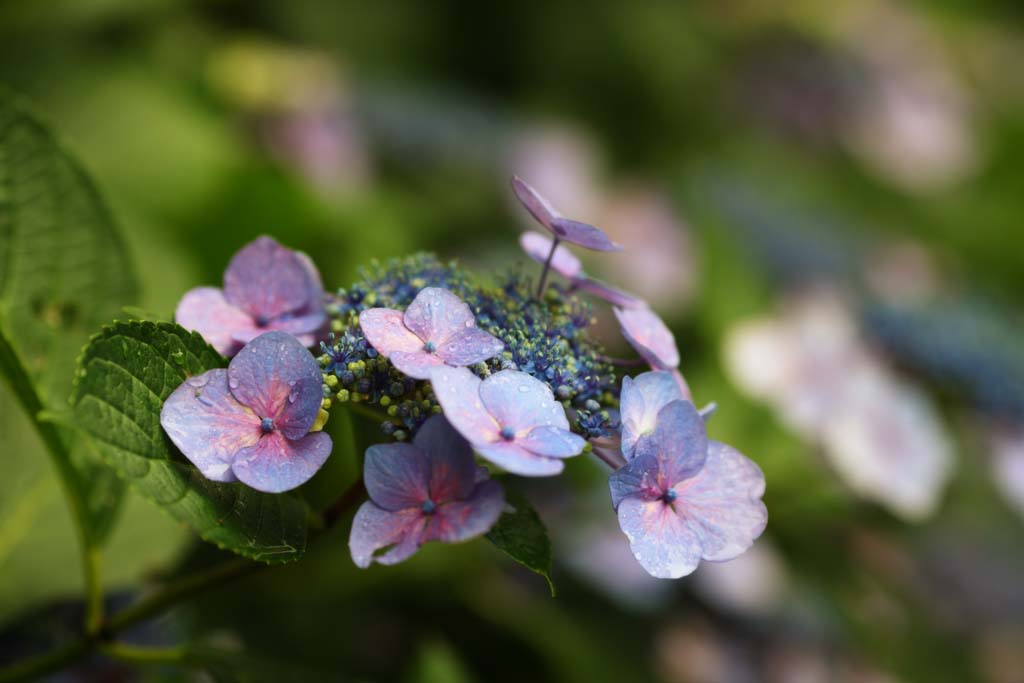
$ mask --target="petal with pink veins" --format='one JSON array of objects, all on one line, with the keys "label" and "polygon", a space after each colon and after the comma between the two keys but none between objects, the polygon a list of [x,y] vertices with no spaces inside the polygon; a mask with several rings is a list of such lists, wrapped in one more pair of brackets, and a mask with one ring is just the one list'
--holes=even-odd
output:
[{"label": "petal with pink veins", "polygon": [[498,520],[502,513],[506,501],[502,486],[496,481],[490,480],[478,484],[468,498],[444,504],[438,508],[425,532],[425,536],[448,543],[463,542],[488,532]]},{"label": "petal with pink veins", "polygon": [[311,265],[307,256],[304,260],[295,252],[284,247],[271,238],[262,236],[245,246],[234,255],[224,275],[224,290],[227,301],[249,313],[256,320],[266,322],[286,314],[299,312],[318,305],[313,293],[317,283],[311,279]]},{"label": "petal with pink veins", "polygon": [[[354,563],[361,568],[367,568],[374,562],[387,565],[401,562],[415,553],[420,544],[420,537],[424,524],[424,514],[416,509],[406,509],[398,511],[387,511],[368,500],[358,510],[353,520],[349,541],[350,552]],[[381,549],[389,549],[382,553],[377,554]]]},{"label": "petal with pink veins", "polygon": [[322,466],[331,452],[332,444],[330,436],[324,432],[309,433],[297,440],[286,439],[280,432],[275,431],[262,436],[254,446],[239,450],[231,467],[238,479],[252,488],[269,493],[280,493],[297,487],[309,480]]},{"label": "petal with pink veins", "polygon": [[504,350],[505,345],[501,340],[487,332],[475,327],[470,327],[459,331],[440,344],[436,351],[436,355],[449,365],[456,366],[467,366],[482,362],[494,357]]},{"label": "petal with pink veins", "polygon": [[220,353],[225,356],[235,355],[245,342],[236,339],[236,335],[243,335],[260,332],[250,314],[227,302],[221,290],[210,287],[198,287],[187,292],[178,304],[175,314],[175,321],[184,328],[197,332]]},{"label": "petal with pink veins", "polygon": [[416,446],[402,443],[372,445],[366,452],[363,471],[364,481],[369,497],[375,504],[384,509],[394,511],[402,509],[419,507],[430,497],[429,486],[431,474],[431,463],[424,451]]},{"label": "petal with pink veins", "polygon": [[359,324],[363,334],[376,351],[386,358],[390,358],[394,352],[414,353],[423,350],[425,341],[405,326],[403,313],[399,311],[385,308],[372,308],[359,313]]},{"label": "petal with pink veins", "polygon": [[426,287],[420,291],[406,310],[403,317],[405,326],[425,342],[432,342],[435,347],[440,347],[457,333],[467,328],[475,326],[475,318],[468,305],[448,290],[437,287]]}]

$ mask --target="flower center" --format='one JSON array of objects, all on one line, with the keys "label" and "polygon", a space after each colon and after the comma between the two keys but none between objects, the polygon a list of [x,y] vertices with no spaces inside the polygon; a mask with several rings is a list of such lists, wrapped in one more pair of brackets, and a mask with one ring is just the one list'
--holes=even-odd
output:
[{"label": "flower center", "polygon": [[422,510],[424,514],[431,515],[435,513],[436,509],[436,504],[429,498],[423,502],[422,506]]},{"label": "flower center", "polygon": [[261,430],[263,434],[267,434],[275,430],[276,426],[272,418],[262,418],[261,423]]},{"label": "flower center", "polygon": [[269,324],[270,320],[267,316],[260,315],[256,317],[255,321],[257,326],[261,328],[265,327]]},{"label": "flower center", "polygon": [[433,353],[437,350],[435,344],[431,341],[427,341],[423,346],[423,350],[428,353]]},{"label": "flower center", "polygon": [[670,504],[674,503],[677,498],[676,492],[672,489],[667,489],[662,495],[662,499],[665,503]]},{"label": "flower center", "polygon": [[500,434],[501,438],[506,441],[513,441],[515,437],[515,430],[508,426],[506,426],[501,429]]}]

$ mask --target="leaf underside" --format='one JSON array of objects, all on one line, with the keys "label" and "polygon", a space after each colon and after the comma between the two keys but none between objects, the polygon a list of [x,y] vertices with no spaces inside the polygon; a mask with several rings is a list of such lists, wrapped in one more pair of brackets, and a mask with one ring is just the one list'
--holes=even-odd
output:
[{"label": "leaf underside", "polygon": [[507,491],[507,500],[512,509],[503,514],[493,529],[487,534],[487,538],[496,546],[520,564],[545,578],[553,597],[556,592],[551,576],[552,562],[552,552],[550,540],[546,528],[536,511],[522,495],[512,491]]}]

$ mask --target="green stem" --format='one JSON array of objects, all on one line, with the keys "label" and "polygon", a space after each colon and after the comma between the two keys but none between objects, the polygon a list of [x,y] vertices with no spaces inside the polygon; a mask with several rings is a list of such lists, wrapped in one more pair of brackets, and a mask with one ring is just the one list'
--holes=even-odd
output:
[{"label": "green stem", "polygon": [[50,455],[50,459],[56,470],[70,510],[79,544],[86,598],[85,624],[87,633],[94,633],[103,620],[103,604],[99,549],[93,544],[88,525],[88,507],[78,488],[79,476],[72,463],[70,452],[56,425],[40,419],[39,415],[44,412],[45,407],[6,336],[0,331],[0,366],[12,392],[30,419]]},{"label": "green stem", "polygon": [[145,665],[177,663],[187,663],[189,653],[186,649],[174,647],[169,648],[142,647],[118,642],[100,643],[98,650],[110,658],[129,663]]}]

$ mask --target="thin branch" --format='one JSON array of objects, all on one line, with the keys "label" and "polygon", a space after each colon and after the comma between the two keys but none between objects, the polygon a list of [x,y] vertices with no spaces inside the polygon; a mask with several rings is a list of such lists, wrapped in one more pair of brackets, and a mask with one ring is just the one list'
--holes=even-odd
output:
[{"label": "thin branch", "polygon": [[541,299],[547,282],[547,278],[555,252],[561,240],[557,236],[553,238],[551,248],[544,264],[543,267],[537,290],[536,297],[539,301]]}]

